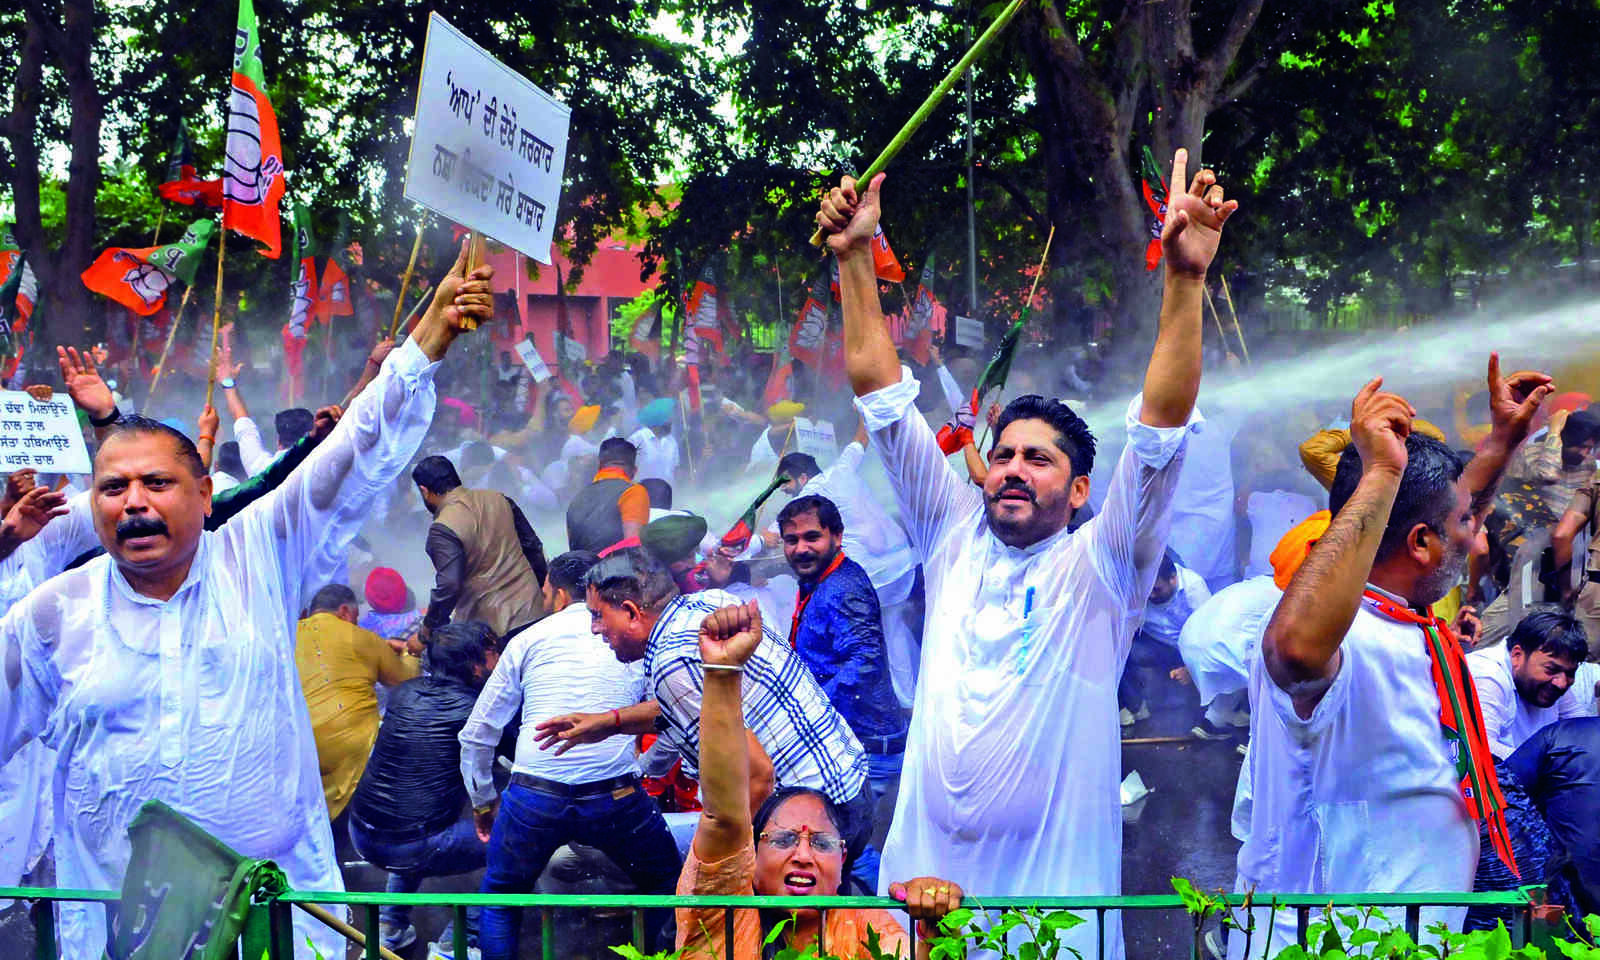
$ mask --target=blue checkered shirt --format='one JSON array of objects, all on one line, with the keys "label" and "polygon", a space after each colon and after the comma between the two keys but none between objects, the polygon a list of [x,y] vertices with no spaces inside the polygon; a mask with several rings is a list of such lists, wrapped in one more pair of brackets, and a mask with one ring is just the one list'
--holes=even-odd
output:
[{"label": "blue checkered shirt", "polygon": [[[770,757],[778,785],[818,788],[837,804],[855,799],[866,781],[866,758],[859,741],[826,697],[801,658],[764,623],[764,639],[746,666],[742,683],[744,721]],[[667,739],[680,751],[686,773],[698,777],[699,727],[703,686],[703,671],[698,642],[699,629],[706,616],[718,609],[739,604],[739,599],[724,591],[712,590],[674,597],[664,609],[649,638],[644,661],[648,682],[660,707]]]}]

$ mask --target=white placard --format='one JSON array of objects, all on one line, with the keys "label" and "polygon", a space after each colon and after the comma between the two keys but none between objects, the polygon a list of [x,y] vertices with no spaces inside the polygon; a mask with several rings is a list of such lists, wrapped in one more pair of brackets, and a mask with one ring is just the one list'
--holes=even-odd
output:
[{"label": "white placard", "polygon": [[830,463],[837,457],[839,452],[832,423],[827,421],[813,421],[797,418],[795,422],[795,446],[798,451],[806,453],[819,460]]},{"label": "white placard", "polygon": [[558,350],[565,359],[569,362],[581,365],[588,359],[587,347],[579,340],[556,333],[556,342]]},{"label": "white placard", "polygon": [[551,374],[547,366],[535,346],[525,338],[516,343],[515,348],[516,352],[530,371],[535,383],[541,383],[550,378]]},{"label": "white placard", "polygon": [[437,13],[430,14],[403,196],[548,265],[561,187],[571,111],[460,33]]},{"label": "white placard", "polygon": [[982,322],[972,318],[957,315],[954,319],[955,329],[955,340],[958,346],[977,348],[983,347],[985,340],[985,334]]},{"label": "white placard", "polygon": [[61,394],[42,404],[23,391],[0,391],[0,472],[10,472],[30,467],[44,473],[88,474],[92,472],[91,463],[72,402]]}]

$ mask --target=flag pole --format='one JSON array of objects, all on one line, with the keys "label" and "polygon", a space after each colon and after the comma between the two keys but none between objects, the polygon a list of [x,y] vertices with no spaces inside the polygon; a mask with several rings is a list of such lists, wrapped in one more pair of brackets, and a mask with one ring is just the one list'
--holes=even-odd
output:
[{"label": "flag pole", "polygon": [[[1053,223],[1047,235],[1047,240],[1034,278],[1030,288],[1028,296],[1023,306],[1024,312],[1030,311],[1038,286],[1047,267],[1049,251],[1053,242],[1053,237],[1056,229]],[[977,445],[977,449],[981,451],[989,430],[987,419],[985,417],[985,425],[983,434]],[[978,405],[973,411],[975,417],[981,414],[981,409],[983,398],[978,398]]]},{"label": "flag pole", "polygon": [[208,381],[204,406],[211,407],[217,375],[217,347],[220,328],[220,319],[223,291],[223,272],[226,232],[225,227],[219,234],[219,246],[211,337],[211,347],[208,366]]},{"label": "flag pole", "polygon": [[[147,396],[145,406],[148,407],[152,401],[162,376],[164,374],[167,360],[175,339],[176,332],[192,292],[192,287],[186,286],[180,302],[179,310],[172,320]],[[135,364],[139,360],[135,355]]]},{"label": "flag pole", "polygon": [[1245,341],[1225,274],[1218,273],[1225,300],[1230,309],[1234,326],[1243,354],[1246,364],[1250,364],[1250,359],[1247,345]]},{"label": "flag pole", "polygon": [[1226,335],[1218,312],[1215,307],[1213,298],[1208,287],[1203,286],[1204,294],[1204,302],[1209,309],[1219,335],[1219,341],[1225,352],[1229,351],[1229,346],[1226,340]]},{"label": "flag pole", "polygon": [[412,280],[415,266],[418,258],[424,230],[424,223],[419,221],[416,234],[400,289],[396,299],[396,305],[389,335],[391,340],[397,335],[404,307],[404,300]]},{"label": "flag pole", "polygon": [[[472,271],[486,259],[487,252],[483,235],[476,230],[470,230],[468,236],[468,244],[467,257],[465,266],[466,274],[470,275]],[[463,317],[462,320],[463,330],[476,330],[477,324],[475,320]]]},{"label": "flag pole", "polygon": [[158,221],[153,234],[150,246],[157,246],[160,234],[167,212],[167,204],[163,201],[158,217]]},{"label": "flag pole", "polygon": [[[857,179],[858,184],[866,185],[888,165],[966,72],[972,64],[998,36],[1023,5],[1026,0],[1012,0],[1008,5],[933,90],[883,151]],[[823,234],[820,226],[812,236],[810,242],[813,247],[823,246]]]}]

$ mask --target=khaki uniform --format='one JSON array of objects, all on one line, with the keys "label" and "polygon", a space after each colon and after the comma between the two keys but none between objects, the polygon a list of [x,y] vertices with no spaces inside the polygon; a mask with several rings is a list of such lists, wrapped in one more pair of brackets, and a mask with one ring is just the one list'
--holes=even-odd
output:
[{"label": "khaki uniform", "polygon": [[[1586,518],[1585,530],[1589,538],[1585,561],[1585,582],[1576,599],[1574,614],[1583,625],[1587,635],[1591,660],[1600,659],[1600,507],[1600,471],[1596,471],[1588,482],[1575,492],[1567,509],[1584,514]],[[1574,563],[1580,559],[1574,555]]]}]

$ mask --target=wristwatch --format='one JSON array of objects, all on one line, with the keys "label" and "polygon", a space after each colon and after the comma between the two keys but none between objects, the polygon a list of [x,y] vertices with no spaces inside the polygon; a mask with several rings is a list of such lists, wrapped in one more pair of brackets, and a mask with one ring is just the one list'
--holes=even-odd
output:
[{"label": "wristwatch", "polygon": [[231,390],[235,388],[236,384],[234,378],[230,377],[219,379],[218,383],[222,388]]}]

